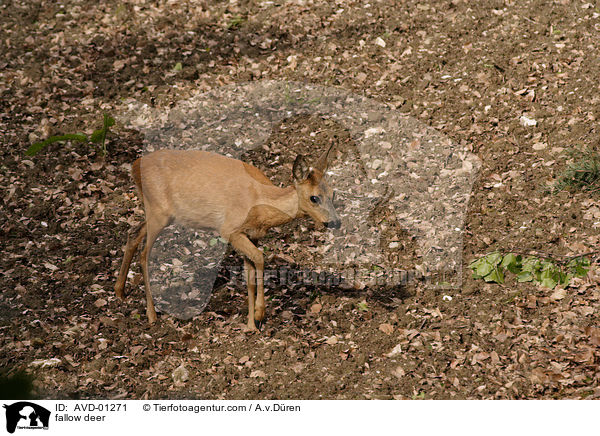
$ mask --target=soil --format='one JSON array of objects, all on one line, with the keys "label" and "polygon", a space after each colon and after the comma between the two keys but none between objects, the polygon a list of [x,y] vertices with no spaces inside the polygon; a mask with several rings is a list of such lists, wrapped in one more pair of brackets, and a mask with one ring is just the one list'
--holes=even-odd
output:
[{"label": "soil", "polygon": [[[465,399],[600,398],[599,261],[593,254],[589,277],[573,281],[564,293],[508,278],[502,286],[473,279],[468,264],[474,259],[492,251],[536,253],[560,259],[597,250],[600,242],[600,201],[597,193],[563,192],[550,196],[545,189],[567,165],[573,150],[598,146],[599,64],[595,53],[600,20],[600,11],[590,3],[567,1],[436,1],[310,2],[147,2],[35,1],[10,2],[0,5],[0,109],[2,206],[0,210],[0,370],[9,375],[23,369],[33,376],[35,398],[340,399]],[[240,256],[228,250],[207,307],[201,314],[185,321],[163,313],[155,325],[148,325],[137,257],[123,303],[115,297],[113,287],[129,229],[144,217],[129,174],[132,162],[144,152],[144,136],[119,122],[108,136],[106,157],[91,145],[72,142],[52,144],[32,158],[23,153],[31,143],[59,133],[89,132],[101,126],[102,113],[116,114],[130,98],[156,108],[169,107],[195,92],[212,90],[223,85],[267,79],[305,82],[343,88],[384,103],[434,129],[479,157],[482,165],[472,191],[464,232],[462,287],[450,290],[429,289],[420,278],[394,288],[344,281],[333,273],[321,284],[267,282],[267,318],[260,334],[246,332],[246,289],[229,271],[242,266]],[[316,155],[335,140],[343,156],[352,152],[352,138],[343,128],[321,116],[293,116],[278,125],[264,147],[246,152],[241,158],[261,169],[278,185],[288,184],[295,154]],[[267,265],[320,273],[316,258],[328,235],[307,219],[274,229],[262,243]],[[414,267],[419,242],[391,219],[381,238],[387,260],[404,269]],[[536,120],[536,126],[522,126],[522,116]]]}]

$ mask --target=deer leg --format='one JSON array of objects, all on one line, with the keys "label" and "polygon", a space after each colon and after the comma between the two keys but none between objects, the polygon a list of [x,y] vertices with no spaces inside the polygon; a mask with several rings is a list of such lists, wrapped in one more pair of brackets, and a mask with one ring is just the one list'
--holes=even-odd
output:
[{"label": "deer leg", "polygon": [[261,325],[264,320],[265,316],[264,284],[264,266],[262,260],[262,252],[261,255],[261,263],[256,266],[256,288],[255,315],[255,320]]},{"label": "deer leg", "polygon": [[[253,266],[256,272],[256,287],[257,293],[255,301],[249,301],[248,327],[254,330],[256,329],[255,321],[263,322],[265,307],[264,298],[263,275],[264,260],[262,252],[250,241],[246,235],[238,233],[230,236],[229,240],[233,247],[249,261]],[[248,281],[248,292],[250,296],[250,282]],[[252,274],[248,274],[246,279],[249,279]],[[252,308],[250,303],[254,303]],[[254,296],[254,291],[251,295]]]},{"label": "deer leg", "polygon": [[169,224],[169,217],[153,215],[149,216],[147,212],[146,228],[147,232],[146,244],[141,254],[141,262],[146,294],[146,311],[149,322],[152,324],[157,320],[157,317],[153,301],[150,285],[148,270],[148,260],[153,244],[163,228]]},{"label": "deer leg", "polygon": [[[265,314],[264,287],[264,265],[262,251],[258,250],[261,256],[261,261],[255,269],[256,279],[256,288],[255,311],[255,319],[258,323],[258,327],[260,328],[264,320]],[[256,246],[256,240],[251,240],[252,244]]]},{"label": "deer leg", "polygon": [[123,300],[124,298],[124,289],[126,282],[128,273],[132,259],[140,243],[146,235],[146,223],[144,222],[135,227],[128,235],[127,243],[125,247],[125,251],[118,277],[114,287],[117,297]]},{"label": "deer leg", "polygon": [[255,305],[256,277],[256,271],[253,264],[244,255],[244,262],[245,278],[247,286],[248,296],[248,328],[251,330],[257,330],[254,317]]}]

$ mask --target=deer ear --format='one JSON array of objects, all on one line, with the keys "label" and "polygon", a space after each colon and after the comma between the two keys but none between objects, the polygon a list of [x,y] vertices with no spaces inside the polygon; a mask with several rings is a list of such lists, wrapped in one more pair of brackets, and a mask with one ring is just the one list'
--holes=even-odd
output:
[{"label": "deer ear", "polygon": [[310,168],[304,159],[302,155],[298,155],[295,160],[293,166],[292,172],[293,176],[296,181],[303,181],[308,178],[310,172]]},{"label": "deer ear", "polygon": [[318,170],[323,173],[325,172],[328,166],[329,155],[335,144],[336,143],[332,142],[329,147],[317,161],[315,162],[314,167]]}]

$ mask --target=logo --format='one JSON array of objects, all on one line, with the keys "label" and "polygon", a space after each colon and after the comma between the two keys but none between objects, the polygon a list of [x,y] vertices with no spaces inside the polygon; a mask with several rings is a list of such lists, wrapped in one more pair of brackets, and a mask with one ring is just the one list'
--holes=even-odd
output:
[{"label": "logo", "polygon": [[31,402],[22,401],[7,405],[2,405],[6,410],[6,426],[8,433],[14,433],[16,428],[23,429],[48,429],[50,416],[50,411],[43,407]]}]

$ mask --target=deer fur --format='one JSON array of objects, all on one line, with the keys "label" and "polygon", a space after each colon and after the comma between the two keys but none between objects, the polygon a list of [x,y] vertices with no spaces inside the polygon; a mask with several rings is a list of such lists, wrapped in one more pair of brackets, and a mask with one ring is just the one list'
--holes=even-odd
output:
[{"label": "deer fur", "polygon": [[294,184],[285,188],[277,187],[257,168],[241,161],[210,152],[194,150],[159,150],[136,160],[132,166],[132,175],[145,210],[145,222],[135,227],[128,238],[122,263],[115,286],[116,295],[123,300],[126,280],[131,261],[140,243],[145,238],[146,242],[141,254],[141,263],[147,302],[146,312],[150,323],[154,323],[157,318],[150,287],[148,272],[148,259],[153,245],[160,232],[171,223],[176,222],[192,228],[217,231],[244,259],[244,272],[248,293],[248,329],[257,330],[256,324],[262,325],[265,315],[264,286],[263,280],[264,262],[263,253],[255,246],[255,241],[263,237],[271,227],[278,226],[300,217],[308,215],[320,226],[339,228],[342,223],[331,201],[332,192],[323,179],[332,145],[311,168],[307,165],[301,155],[297,157],[293,167]]}]

